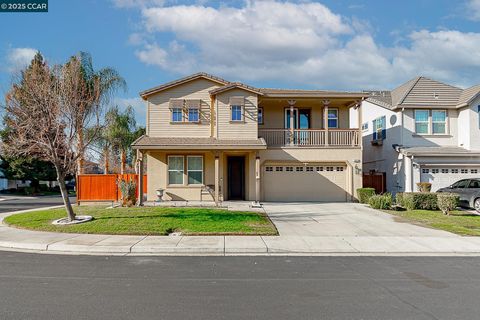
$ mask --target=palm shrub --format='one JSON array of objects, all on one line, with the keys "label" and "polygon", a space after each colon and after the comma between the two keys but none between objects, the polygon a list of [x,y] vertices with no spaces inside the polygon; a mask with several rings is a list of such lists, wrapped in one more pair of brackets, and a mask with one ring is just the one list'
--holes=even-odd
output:
[{"label": "palm shrub", "polygon": [[387,210],[391,208],[393,201],[392,195],[389,193],[384,193],[386,194],[378,195],[374,195],[369,198],[369,205],[374,209],[376,209]]},{"label": "palm shrub", "polygon": [[128,181],[127,181],[123,179],[119,181],[119,186],[121,194],[122,206],[126,207],[130,207],[135,205],[137,201],[136,192],[136,182],[132,179]]},{"label": "palm shrub", "polygon": [[432,184],[427,182],[420,182],[416,184],[417,186],[417,190],[420,192],[425,192],[423,193],[431,192],[431,190]]},{"label": "palm shrub", "polygon": [[369,203],[369,199],[374,195],[375,195],[375,189],[373,188],[358,188],[357,191],[358,198],[360,203],[367,204]]},{"label": "palm shrub", "polygon": [[449,212],[453,210],[458,206],[459,202],[459,197],[457,194],[449,193],[438,193],[437,196],[437,201],[438,207],[444,214],[449,215]]}]

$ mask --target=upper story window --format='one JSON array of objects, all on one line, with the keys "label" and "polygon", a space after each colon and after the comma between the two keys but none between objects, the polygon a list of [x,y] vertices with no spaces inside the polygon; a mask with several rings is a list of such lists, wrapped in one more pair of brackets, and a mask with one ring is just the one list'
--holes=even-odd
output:
[{"label": "upper story window", "polygon": [[447,110],[414,110],[415,124],[415,133],[420,134],[447,134]]},{"label": "upper story window", "polygon": [[338,128],[338,109],[328,109],[328,127],[331,128]]},{"label": "upper story window", "polygon": [[183,109],[181,108],[172,108],[171,111],[171,121],[174,122],[182,122],[183,120]]},{"label": "upper story window", "polygon": [[258,117],[257,115],[258,124],[264,124],[264,112],[263,108],[258,108]]},{"label": "upper story window", "polygon": [[368,122],[366,122],[362,124],[362,131],[367,131],[368,129]]},{"label": "upper story window", "polygon": [[244,97],[230,97],[230,112],[231,110],[230,120],[233,122],[243,122],[244,120]]},{"label": "upper story window", "polygon": [[188,122],[199,122],[199,109],[197,108],[189,108],[188,111]]},{"label": "upper story window", "polygon": [[373,136],[373,140],[386,139],[386,118],[387,117],[383,116],[372,121]]}]

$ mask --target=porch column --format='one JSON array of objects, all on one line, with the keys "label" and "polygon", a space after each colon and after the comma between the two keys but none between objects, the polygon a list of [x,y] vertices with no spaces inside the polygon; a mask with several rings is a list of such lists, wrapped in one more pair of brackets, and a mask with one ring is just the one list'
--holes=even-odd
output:
[{"label": "porch column", "polygon": [[256,156],[255,162],[256,178],[256,190],[255,199],[256,205],[259,205],[260,204],[261,186],[261,180],[260,161],[260,157],[257,153]]},{"label": "porch column", "polygon": [[138,199],[138,206],[143,206],[143,202],[144,202],[143,198],[144,190],[143,186],[144,176],[144,169],[143,156],[143,152],[139,150],[138,155],[138,181],[139,185],[138,186],[138,194],[139,192]]},{"label": "porch column", "polygon": [[215,173],[214,198],[215,203],[218,207],[219,201],[219,154],[217,153],[215,153],[215,157],[214,166]]},{"label": "porch column", "polygon": [[404,155],[405,175],[405,192],[411,192],[413,191],[412,184],[413,186],[412,179],[412,159],[409,157],[405,155]]},{"label": "porch column", "polygon": [[294,145],[294,127],[295,123],[294,118],[294,107],[296,103],[296,100],[288,100],[288,103],[290,107],[290,114],[289,118],[290,128],[290,145]]},{"label": "porch column", "polygon": [[329,144],[329,135],[328,116],[328,109],[330,102],[330,100],[323,100],[324,110],[324,121],[325,139],[325,145],[328,146]]},{"label": "porch column", "polygon": [[362,108],[362,101],[358,101],[357,109],[358,115],[358,135],[357,140],[358,138],[357,145],[358,143],[363,150],[362,135],[363,131],[362,130],[363,121]]}]

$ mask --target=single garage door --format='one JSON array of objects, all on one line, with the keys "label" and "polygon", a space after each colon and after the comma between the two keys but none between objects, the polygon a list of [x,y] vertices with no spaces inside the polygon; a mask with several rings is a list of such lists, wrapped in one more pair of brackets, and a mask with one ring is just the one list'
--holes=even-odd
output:
[{"label": "single garage door", "polygon": [[346,188],[347,178],[347,171],[346,165],[342,164],[336,165],[325,165],[305,166],[302,164],[289,164],[285,165],[267,165],[263,167],[263,193],[265,201],[312,201],[325,202],[329,201],[336,202],[345,202],[347,198]]},{"label": "single garage door", "polygon": [[428,182],[432,183],[432,191],[435,191],[441,188],[450,186],[455,182],[462,179],[471,178],[476,178],[480,177],[480,167],[461,167],[461,166],[453,168],[451,167],[430,167],[426,166],[421,168],[421,182]]}]

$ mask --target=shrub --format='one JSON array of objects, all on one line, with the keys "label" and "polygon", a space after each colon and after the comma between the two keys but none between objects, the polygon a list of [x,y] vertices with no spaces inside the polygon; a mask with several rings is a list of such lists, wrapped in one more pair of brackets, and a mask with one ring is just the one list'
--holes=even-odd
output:
[{"label": "shrub", "polygon": [[459,203],[459,197],[457,194],[449,193],[437,193],[437,199],[438,207],[443,213],[448,215],[450,211],[454,210],[458,205]]},{"label": "shrub", "polygon": [[375,195],[375,189],[373,188],[358,188],[357,191],[358,198],[360,203],[366,204],[369,203],[369,199],[374,195]]},{"label": "shrub", "polygon": [[393,201],[392,195],[389,193],[384,193],[386,194],[379,195],[375,195],[371,196],[369,200],[369,204],[372,208],[386,210],[391,208]]},{"label": "shrub", "polygon": [[127,181],[122,179],[118,182],[121,193],[122,206],[125,206],[130,207],[135,205],[137,200],[136,193],[136,181],[132,180]]},{"label": "shrub", "polygon": [[402,206],[409,210],[437,210],[437,195],[434,193],[408,192],[410,193],[403,193],[402,200]]},{"label": "shrub", "polygon": [[431,192],[431,190],[432,184],[427,182],[420,182],[416,184],[417,186],[417,190],[420,192],[426,193]]},{"label": "shrub", "polygon": [[396,205],[403,207],[405,207],[404,202],[404,193],[400,192],[398,192],[395,197],[395,201]]}]

